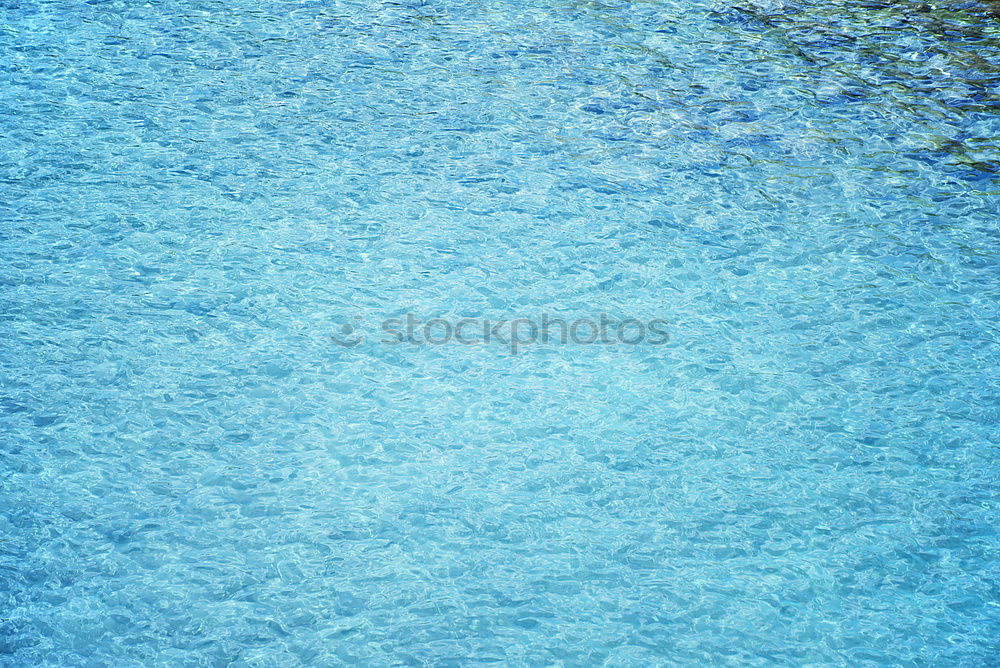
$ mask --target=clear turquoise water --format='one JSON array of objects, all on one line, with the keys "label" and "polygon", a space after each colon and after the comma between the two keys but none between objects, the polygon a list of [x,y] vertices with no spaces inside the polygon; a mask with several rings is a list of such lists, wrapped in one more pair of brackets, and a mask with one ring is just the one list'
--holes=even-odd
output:
[{"label": "clear turquoise water", "polygon": [[[7,2],[0,6],[0,663],[13,666],[578,665],[999,665],[1000,607],[998,512],[1000,229],[1000,9],[995,5],[858,2],[549,1],[251,2]],[[609,313],[670,322],[668,346],[529,346],[515,355],[494,346],[389,346],[370,335],[349,349],[330,340],[347,321],[364,325],[404,313],[455,318]]]}]

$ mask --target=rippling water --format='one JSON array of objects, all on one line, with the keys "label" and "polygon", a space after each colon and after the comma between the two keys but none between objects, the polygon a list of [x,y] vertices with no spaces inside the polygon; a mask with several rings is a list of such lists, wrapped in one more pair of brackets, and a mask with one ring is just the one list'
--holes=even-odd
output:
[{"label": "rippling water", "polygon": [[[854,1],[745,3],[660,1],[140,2],[5,2],[0,3],[0,659],[6,665],[611,665],[996,665],[1000,650],[998,495],[1000,224],[1000,4]],[[516,354],[495,345],[387,345],[376,336],[379,319],[408,313],[427,318],[589,317],[603,313],[669,322],[668,345],[529,345]],[[360,344],[341,347],[330,337],[354,328]]]}]

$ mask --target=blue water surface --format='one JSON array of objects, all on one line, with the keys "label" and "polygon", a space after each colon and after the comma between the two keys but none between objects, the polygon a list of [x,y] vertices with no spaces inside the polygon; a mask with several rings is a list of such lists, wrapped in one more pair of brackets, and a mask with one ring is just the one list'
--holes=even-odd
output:
[{"label": "blue water surface", "polygon": [[[393,0],[1,1],[0,12],[0,663],[13,666],[674,665],[1000,666],[1000,550],[997,446],[1000,441],[1000,5],[873,0]],[[378,323],[410,313],[422,318],[631,317],[669,322],[669,344],[484,345],[385,343]]]}]

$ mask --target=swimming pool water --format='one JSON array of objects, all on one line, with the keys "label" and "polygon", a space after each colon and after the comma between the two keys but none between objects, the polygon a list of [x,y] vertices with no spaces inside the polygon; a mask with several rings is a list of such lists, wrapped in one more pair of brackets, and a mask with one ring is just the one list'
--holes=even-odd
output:
[{"label": "swimming pool water", "polygon": [[[57,2],[8,0],[0,7],[0,663],[13,666],[578,665],[998,665],[1000,628],[998,497],[1000,231],[1000,31],[997,4],[859,1],[510,0]],[[409,313],[425,318],[631,317],[669,322],[668,345],[528,345],[516,354],[495,345],[388,345],[379,338],[378,322]],[[342,347],[331,337],[352,329],[364,338]]]}]

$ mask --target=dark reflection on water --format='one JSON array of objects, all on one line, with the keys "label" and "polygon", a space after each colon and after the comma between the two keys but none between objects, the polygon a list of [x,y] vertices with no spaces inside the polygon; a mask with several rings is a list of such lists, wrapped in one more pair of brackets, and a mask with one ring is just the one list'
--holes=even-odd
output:
[{"label": "dark reflection on water", "polygon": [[939,162],[973,179],[1000,174],[1000,144],[996,122],[1000,105],[1000,3],[968,3],[955,7],[940,7],[917,1],[881,2],[845,0],[820,3],[757,5],[744,2],[716,10],[714,20],[729,24],[732,30],[763,33],[782,49],[800,59],[807,82],[837,82],[842,89],[824,102],[856,105],[874,114],[890,114],[913,125],[909,132],[916,141],[906,153],[917,160]]}]

